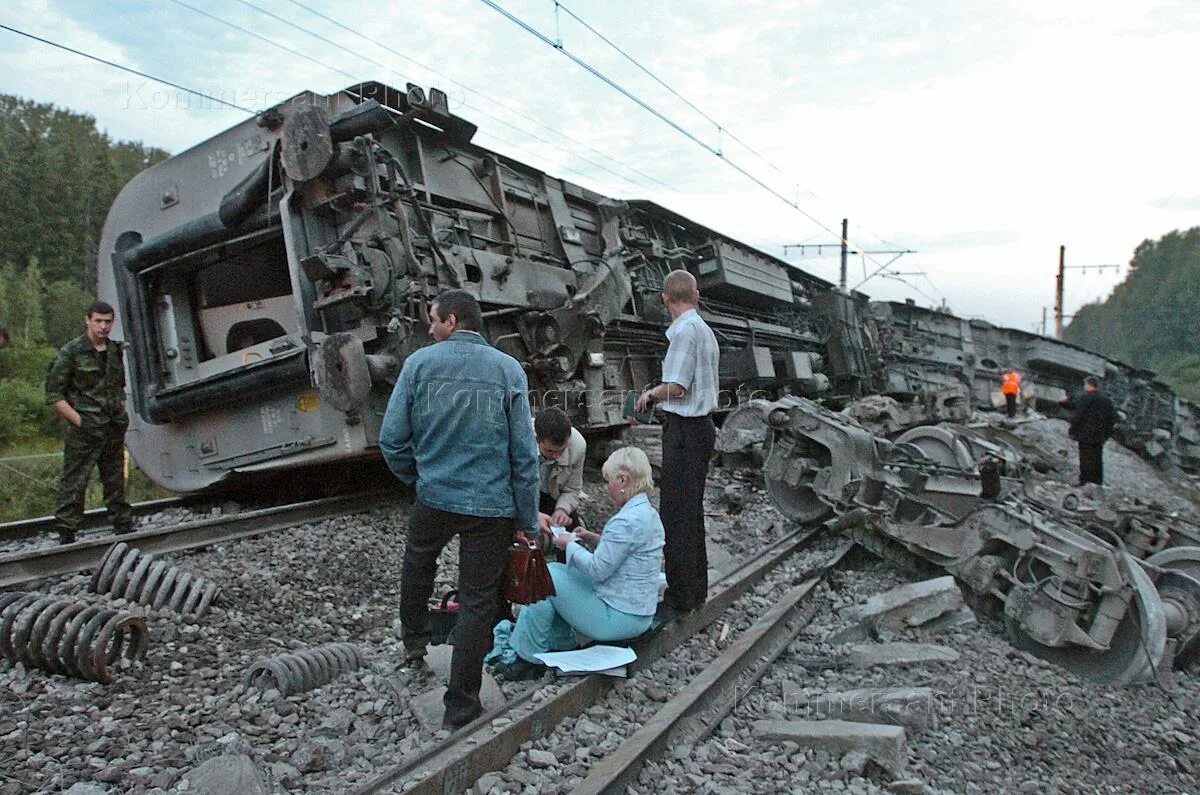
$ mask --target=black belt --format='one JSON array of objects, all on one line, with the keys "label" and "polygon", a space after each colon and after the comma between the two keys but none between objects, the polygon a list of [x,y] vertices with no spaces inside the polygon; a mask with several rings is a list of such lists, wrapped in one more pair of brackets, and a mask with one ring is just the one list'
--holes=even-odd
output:
[{"label": "black belt", "polygon": [[709,414],[697,416],[687,416],[681,415],[671,412],[664,411],[664,419],[671,419],[688,422],[705,421],[711,421],[711,415]]}]

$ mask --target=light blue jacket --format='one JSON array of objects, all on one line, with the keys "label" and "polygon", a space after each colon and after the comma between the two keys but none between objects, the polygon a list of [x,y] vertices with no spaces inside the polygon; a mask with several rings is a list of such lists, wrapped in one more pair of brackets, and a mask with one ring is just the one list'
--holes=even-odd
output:
[{"label": "light blue jacket", "polygon": [[661,518],[643,492],[629,499],[606,523],[595,551],[591,552],[575,541],[569,542],[566,547],[567,565],[585,573],[594,581],[596,595],[609,606],[626,613],[643,616],[654,614],[657,604],[665,534]]},{"label": "light blue jacket", "polygon": [[482,517],[515,517],[516,528],[536,532],[539,479],[538,455],[531,415],[526,376],[516,359],[491,347],[479,333],[458,330],[445,340],[423,348],[407,356],[383,417],[379,443],[388,466],[400,481],[416,487],[417,497],[427,506],[449,512]]}]

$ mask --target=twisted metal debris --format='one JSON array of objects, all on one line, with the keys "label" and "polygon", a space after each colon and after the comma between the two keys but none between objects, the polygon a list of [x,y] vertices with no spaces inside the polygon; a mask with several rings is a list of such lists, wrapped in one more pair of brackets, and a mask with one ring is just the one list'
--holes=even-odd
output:
[{"label": "twisted metal debris", "polygon": [[257,661],[251,666],[246,678],[246,686],[261,689],[274,688],[284,695],[290,695],[319,687],[330,682],[342,674],[357,669],[366,663],[358,646],[347,643],[330,643],[322,646]]},{"label": "twisted metal debris", "polygon": [[50,672],[107,684],[114,681],[108,668],[123,657],[131,661],[144,659],[147,651],[147,628],[143,617],[101,605],[35,593],[9,592],[0,595],[0,650],[10,664],[20,663]]},{"label": "twisted metal debris", "polygon": [[189,618],[200,618],[207,610],[220,588],[215,582],[199,577],[144,554],[140,550],[121,542],[110,548],[93,575],[90,586],[91,592],[108,594],[157,609],[163,607]]}]

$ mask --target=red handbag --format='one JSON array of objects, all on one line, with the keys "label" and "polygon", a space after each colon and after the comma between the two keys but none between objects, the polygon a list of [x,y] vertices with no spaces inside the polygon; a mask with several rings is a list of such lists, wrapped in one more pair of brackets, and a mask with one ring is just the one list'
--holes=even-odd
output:
[{"label": "red handbag", "polygon": [[544,555],[535,542],[519,532],[511,547],[504,575],[503,594],[508,601],[519,604],[531,604],[555,594],[555,588]]}]

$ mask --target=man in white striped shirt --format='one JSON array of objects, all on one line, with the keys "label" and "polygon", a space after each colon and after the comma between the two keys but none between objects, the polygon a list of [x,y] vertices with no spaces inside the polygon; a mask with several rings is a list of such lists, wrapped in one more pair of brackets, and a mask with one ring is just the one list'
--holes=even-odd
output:
[{"label": "man in white striped shirt", "polygon": [[670,343],[662,367],[662,383],[640,394],[634,408],[641,413],[653,402],[661,402],[664,413],[662,448],[663,461],[660,482],[660,511],[666,531],[664,554],[668,589],[663,601],[669,609],[682,613],[697,608],[704,602],[708,593],[703,498],[709,460],[715,443],[715,428],[711,416],[718,399],[719,351],[715,335],[697,312],[700,298],[695,278],[686,270],[674,270],[664,280],[662,299],[673,321],[665,332]]}]

